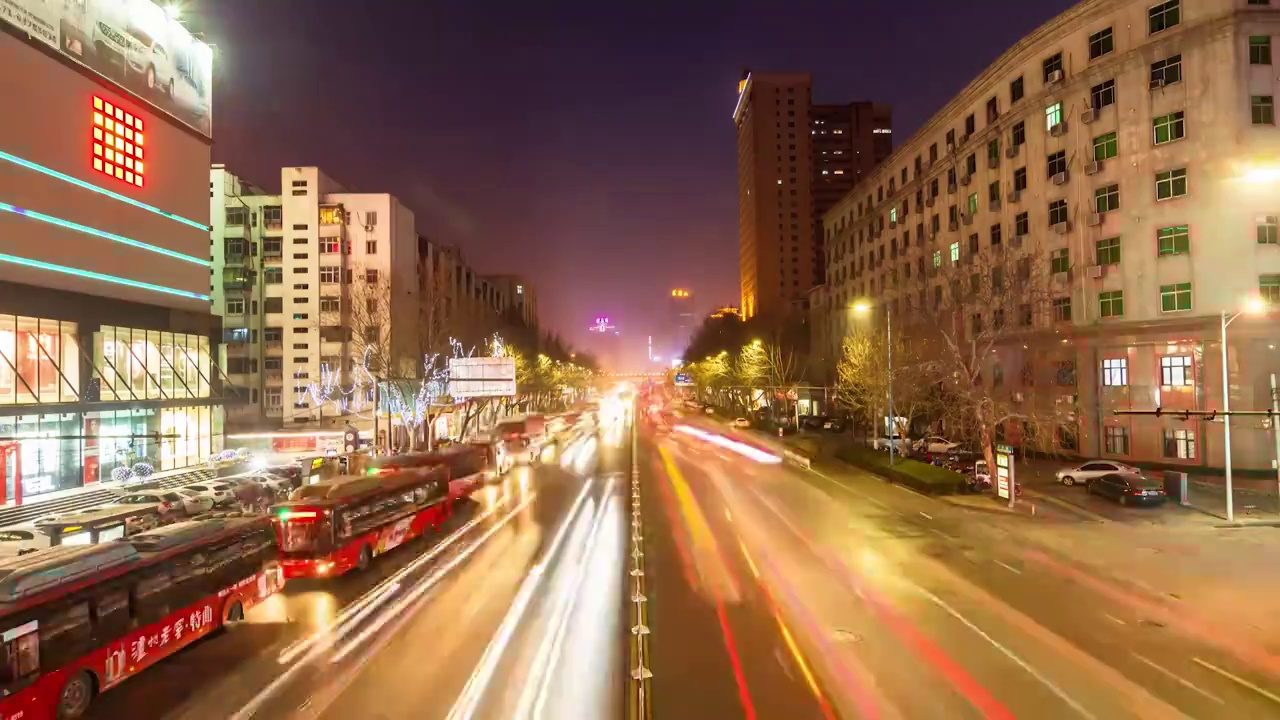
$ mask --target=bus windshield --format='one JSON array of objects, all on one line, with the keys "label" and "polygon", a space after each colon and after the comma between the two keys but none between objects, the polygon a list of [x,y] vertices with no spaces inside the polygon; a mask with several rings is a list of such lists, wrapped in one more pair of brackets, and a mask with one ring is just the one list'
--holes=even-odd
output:
[{"label": "bus windshield", "polygon": [[332,547],[332,536],[328,519],[317,516],[304,518],[281,518],[279,525],[279,538],[281,551],[287,553],[327,553]]}]

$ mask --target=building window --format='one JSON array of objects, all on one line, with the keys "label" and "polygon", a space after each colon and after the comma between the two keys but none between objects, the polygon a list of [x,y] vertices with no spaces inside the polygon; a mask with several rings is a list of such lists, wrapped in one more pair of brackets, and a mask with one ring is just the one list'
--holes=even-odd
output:
[{"label": "building window", "polygon": [[344,213],[339,206],[323,206],[319,208],[319,223],[322,225],[337,225],[343,223]]},{"label": "building window", "polygon": [[1128,386],[1127,375],[1127,358],[1107,358],[1102,361],[1102,385],[1110,387]]},{"label": "building window", "polygon": [[340,312],[341,308],[341,302],[339,297],[321,297],[320,299],[319,308],[321,312]]},{"label": "building window", "polygon": [[365,251],[366,255],[377,255],[377,240],[366,240],[366,247]]},{"label": "building window", "polygon": [[1259,295],[1262,300],[1272,305],[1280,305],[1280,274],[1259,275]]},{"label": "building window", "polygon": [[1192,460],[1196,458],[1196,443],[1194,431],[1189,429],[1176,429],[1163,431],[1164,458]]},{"label": "building window", "polygon": [[957,264],[960,259],[960,243],[957,241],[951,243],[949,247],[949,256],[952,264]]},{"label": "building window", "polygon": [[1116,318],[1123,317],[1124,313],[1123,296],[1123,291],[1109,291],[1099,293],[1099,315],[1103,318]]},{"label": "building window", "polygon": [[1115,103],[1115,85],[1114,80],[1108,80],[1100,84],[1092,87],[1090,93],[1091,107],[1096,111]]},{"label": "building window", "polygon": [[245,310],[245,303],[243,299],[230,299],[226,301],[226,315],[243,315]]},{"label": "building window", "polygon": [[1023,237],[1029,234],[1029,213],[1023,212],[1015,216],[1015,237]]},{"label": "building window", "polygon": [[1095,243],[1096,256],[1096,264],[1101,265],[1118,265],[1121,259],[1120,240],[1119,236],[1100,240]]},{"label": "building window", "polygon": [[321,238],[319,243],[320,245],[320,254],[336,254],[340,252],[340,241],[336,238]]},{"label": "building window", "polygon": [[1010,100],[1011,104],[1016,103],[1025,96],[1023,76],[1019,76],[1010,82]]},{"label": "building window", "polygon": [[1251,117],[1253,125],[1274,125],[1274,119],[1273,96],[1251,96]]},{"label": "building window", "polygon": [[1257,219],[1256,232],[1257,244],[1280,244],[1280,217],[1276,216],[1262,216]]},{"label": "building window", "polygon": [[1095,190],[1095,212],[1099,214],[1118,210],[1120,206],[1119,203],[1118,184],[1113,184]]},{"label": "building window", "polygon": [[1093,152],[1095,161],[1102,161],[1116,156],[1118,152],[1117,139],[1117,132],[1112,132],[1093,138]]},{"label": "building window", "polygon": [[278,388],[267,388],[264,395],[265,401],[265,406],[269,409],[281,409],[283,404],[282,397],[282,390]]},{"label": "building window", "polygon": [[1065,151],[1059,151],[1049,155],[1047,159],[1047,177],[1051,179],[1058,174],[1067,172],[1067,161]]},{"label": "building window", "polygon": [[1181,225],[1161,228],[1157,229],[1158,256],[1175,255],[1185,254],[1189,252],[1189,226]]},{"label": "building window", "polygon": [[1065,200],[1055,200],[1050,203],[1048,208],[1049,226],[1052,227],[1058,224],[1067,222],[1069,217],[1068,207]]},{"label": "building window", "polygon": [[1063,69],[1062,62],[1062,53],[1058,52],[1043,61],[1043,79],[1046,84],[1052,82],[1054,73],[1061,74]]},{"label": "building window", "polygon": [[1177,54],[1165,59],[1154,62],[1151,66],[1150,78],[1152,86],[1166,86],[1178,83],[1181,79],[1181,55]]},{"label": "building window", "polygon": [[1112,28],[1108,27],[1094,34],[1089,37],[1089,56],[1091,60],[1101,57],[1113,51],[1114,47],[1114,40]]},{"label": "building window", "polygon": [[1117,426],[1106,426],[1104,429],[1104,453],[1110,455],[1128,455],[1128,450],[1129,433],[1127,427]]},{"label": "building window", "polygon": [[1169,355],[1160,357],[1161,377],[1161,385],[1166,387],[1189,386],[1193,384],[1192,369],[1192,358],[1188,355]]},{"label": "building window", "polygon": [[976,123],[974,114],[970,113],[966,118],[964,123],[965,131],[965,135],[969,136],[975,133],[976,129]]},{"label": "building window", "polygon": [[1072,306],[1070,297],[1059,297],[1052,300],[1053,318],[1055,322],[1070,322],[1072,318]]},{"label": "building window", "polygon": [[1187,192],[1187,172],[1185,168],[1179,168],[1156,174],[1156,194],[1157,200],[1166,200],[1185,196]]},{"label": "building window", "polygon": [[1271,65],[1271,36],[1251,36],[1249,39],[1249,63],[1252,65]]},{"label": "building window", "polygon": [[1046,130],[1050,130],[1055,126],[1062,122],[1063,111],[1061,101],[1045,107],[1045,112]]},{"label": "building window", "polygon": [[1149,20],[1149,33],[1154,34],[1171,28],[1180,24],[1180,0],[1170,0],[1150,7],[1148,12]]},{"label": "building window", "polygon": [[281,284],[283,281],[283,268],[279,267],[268,267],[263,269],[264,284]]},{"label": "building window", "polygon": [[941,251],[935,250],[932,255],[932,265],[934,269],[940,268],[942,261]]},{"label": "building window", "polygon": [[1066,247],[1052,251],[1050,255],[1051,267],[1051,273],[1067,273],[1070,269],[1070,262],[1069,251]]},{"label": "building window", "polygon": [[336,266],[320,266],[319,273],[320,282],[326,284],[335,284],[341,282],[341,268]]},{"label": "building window", "polygon": [[379,270],[370,268],[365,270],[365,279],[366,283],[373,284],[378,282],[379,278]]},{"label": "building window", "polygon": [[1153,130],[1154,144],[1158,145],[1182,139],[1185,135],[1185,129],[1184,112],[1180,111],[1153,118]]},{"label": "building window", "polygon": [[248,214],[244,207],[229,207],[225,209],[225,225],[230,226],[241,226],[245,224]]},{"label": "building window", "polygon": [[1177,284],[1161,285],[1160,292],[1161,311],[1165,313],[1188,311],[1192,310],[1192,292],[1191,283],[1175,283]]},{"label": "building window", "polygon": [[978,196],[976,192],[968,194],[966,205],[967,211],[967,215],[971,217],[976,214],[978,207]]},{"label": "building window", "polygon": [[1015,169],[1014,176],[1014,181],[1013,190],[1021,192],[1027,188],[1027,176],[1026,167]]},{"label": "building window", "polygon": [[1002,239],[1002,226],[999,224],[993,224],[990,229],[990,245],[997,248],[1001,245]]}]

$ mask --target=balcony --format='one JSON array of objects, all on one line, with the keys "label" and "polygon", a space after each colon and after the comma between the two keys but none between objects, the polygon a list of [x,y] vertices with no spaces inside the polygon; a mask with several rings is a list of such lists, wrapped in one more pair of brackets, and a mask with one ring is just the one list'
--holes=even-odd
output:
[{"label": "balcony", "polygon": [[227,239],[243,239],[248,242],[251,238],[251,229],[248,224],[234,225],[227,224],[224,228],[223,237]]},{"label": "balcony", "polygon": [[223,277],[223,287],[227,290],[251,290],[254,282],[254,272],[243,267],[228,267],[224,270]]},{"label": "balcony", "polygon": [[282,370],[264,370],[264,382],[267,387],[282,387],[284,378]]}]

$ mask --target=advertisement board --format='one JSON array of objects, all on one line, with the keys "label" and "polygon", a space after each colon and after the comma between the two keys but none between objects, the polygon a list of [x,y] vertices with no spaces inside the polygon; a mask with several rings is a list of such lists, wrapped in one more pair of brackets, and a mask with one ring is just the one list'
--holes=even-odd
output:
[{"label": "advertisement board", "polygon": [[1005,445],[997,445],[996,450],[996,466],[997,492],[998,498],[1009,500],[1014,492],[1014,457],[1012,448]]},{"label": "advertisement board", "polygon": [[508,397],[516,395],[515,362],[514,358],[504,357],[473,357],[449,359],[449,395],[456,399],[464,399],[476,397]]},{"label": "advertisement board", "polygon": [[197,39],[173,17],[149,0],[0,0],[0,20],[93,71],[207,137],[212,133],[212,48]]}]

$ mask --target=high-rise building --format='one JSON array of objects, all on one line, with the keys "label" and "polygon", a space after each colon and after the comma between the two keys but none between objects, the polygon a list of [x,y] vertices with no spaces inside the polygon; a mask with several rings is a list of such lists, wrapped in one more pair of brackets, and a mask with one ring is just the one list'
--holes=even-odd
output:
[{"label": "high-rise building", "polygon": [[673,289],[670,294],[669,337],[666,344],[664,357],[668,358],[681,356],[688,345],[696,328],[693,293],[686,289]]},{"label": "high-rise building", "polygon": [[[1280,173],[1275,106],[1277,84],[1272,51],[1280,11],[1264,3],[1227,0],[1087,0],[1047,22],[996,60],[826,214],[827,286],[815,291],[814,347],[834,361],[843,337],[858,325],[849,305],[864,298],[891,313],[894,329],[924,328],[944,314],[972,328],[1005,328],[979,374],[992,396],[1061,421],[1052,438],[1056,452],[1222,471],[1231,443],[1234,467],[1268,470],[1274,457],[1273,429],[1236,417],[1228,438],[1222,418],[1194,415],[1223,409],[1224,384],[1233,410],[1266,410],[1272,403],[1269,375],[1278,367],[1275,309],[1280,303]],[[974,301],[1007,286],[1010,259],[1040,297],[1014,308]],[[1270,303],[1270,320],[1240,313]],[[999,429],[1017,438],[1019,421]],[[1152,412],[1148,415],[1116,415],[1114,411]]]},{"label": "high-rise building", "polygon": [[[174,75],[176,95],[125,80],[126,63],[91,48],[74,34],[76,13],[67,10],[60,43],[56,13],[46,4],[25,4],[27,11],[0,12],[0,63],[5,111],[0,114],[0,440],[0,503],[117,479],[142,463],[157,472],[203,466],[223,445],[223,411],[235,394],[218,365],[221,329],[209,306],[208,188],[211,49],[158,10],[138,27],[182,57],[183,73]],[[103,37],[129,38],[124,12],[96,16],[93,30]],[[53,26],[40,19],[53,11]]]},{"label": "high-rise building", "polygon": [[[811,104],[811,76],[807,73],[747,73],[742,78],[733,117],[737,128],[740,276],[743,317],[748,318],[758,314],[784,314],[805,309],[809,290],[821,282],[823,263],[821,213],[835,201],[848,173],[867,173],[887,152],[891,142],[889,108],[869,103],[816,107]],[[821,187],[821,204],[815,203],[816,188]]]},{"label": "high-rise building", "polygon": [[532,285],[524,278],[518,275],[488,275],[480,277],[487,286],[491,295],[490,302],[498,307],[501,314],[518,317],[523,324],[530,327],[538,327],[538,311],[536,294]]}]

